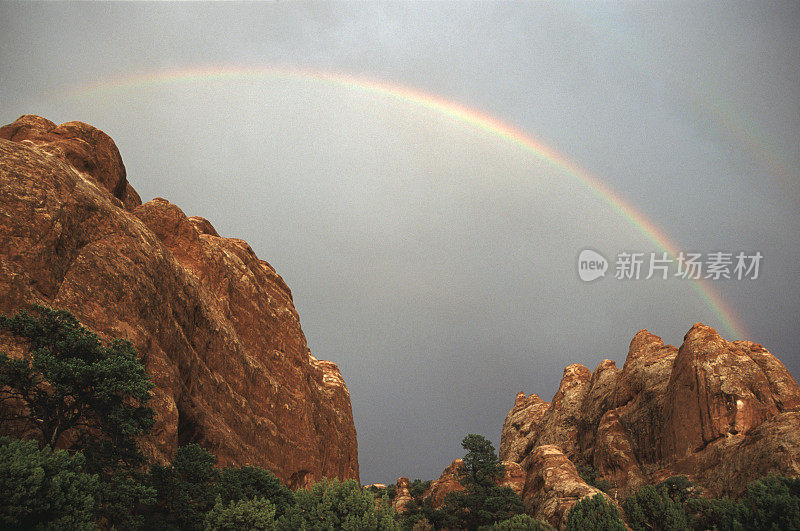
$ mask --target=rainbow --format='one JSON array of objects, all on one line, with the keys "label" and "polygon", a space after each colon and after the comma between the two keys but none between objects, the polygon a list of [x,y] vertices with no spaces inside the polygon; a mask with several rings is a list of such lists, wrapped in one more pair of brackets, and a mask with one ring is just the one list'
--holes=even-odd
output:
[{"label": "rainbow", "polygon": [[[158,71],[101,81],[69,92],[67,96],[96,96],[134,88],[150,88],[182,82],[217,80],[299,79],[335,86],[412,104],[470,125],[518,147],[575,178],[594,195],[606,203],[642,235],[674,259],[680,248],[652,222],[639,212],[628,202],[593,175],[546,144],[517,128],[478,110],[406,86],[339,73],[288,68],[257,66],[208,66],[164,71]],[[691,282],[692,287],[725,328],[726,334],[733,339],[747,338],[746,329],[706,280],[698,279]]]}]

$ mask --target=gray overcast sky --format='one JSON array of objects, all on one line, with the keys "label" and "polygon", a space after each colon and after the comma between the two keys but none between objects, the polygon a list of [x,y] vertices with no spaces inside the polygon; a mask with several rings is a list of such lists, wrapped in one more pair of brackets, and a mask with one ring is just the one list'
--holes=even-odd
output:
[{"label": "gray overcast sky", "polygon": [[[452,459],[462,456],[460,441],[467,433],[482,433],[498,444],[500,428],[518,390],[551,398],[565,365],[579,361],[593,370],[604,357],[622,365],[630,339],[642,327],[674,344],[698,320],[719,328],[728,338],[757,340],[778,355],[797,378],[800,375],[800,3],[744,2],[480,3],[0,3],[0,121],[9,123],[23,113],[35,113],[59,123],[79,119],[105,130],[118,143],[130,180],[145,201],[161,195],[178,204],[188,215],[203,215],[225,236],[243,237],[271,263],[291,287],[312,353],[338,362],[349,385],[358,435],[362,482],[393,481],[400,475],[434,479]],[[712,289],[734,313],[749,337],[735,338],[685,279],[627,281],[613,279],[614,257],[623,250],[649,253],[661,251],[575,177],[488,131],[414,103],[303,77],[256,76],[126,86],[89,92],[84,88],[137,75],[155,75],[185,68],[281,67],[349,74],[381,83],[394,83],[472,108],[519,129],[594,175],[686,251],[760,251],[765,256],[758,280],[724,280],[711,282]],[[576,257],[586,246],[600,251],[613,262],[606,278],[586,284],[577,277]]]}]

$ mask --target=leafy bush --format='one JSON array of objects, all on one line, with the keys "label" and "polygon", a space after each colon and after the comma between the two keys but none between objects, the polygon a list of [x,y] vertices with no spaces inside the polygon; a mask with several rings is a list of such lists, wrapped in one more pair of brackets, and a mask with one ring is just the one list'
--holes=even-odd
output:
[{"label": "leafy bush", "polygon": [[398,516],[400,524],[403,529],[437,529],[442,527],[443,514],[442,511],[433,508],[429,499],[412,499],[406,506],[404,512]]},{"label": "leafy bush", "polygon": [[81,453],[72,454],[63,450],[53,451],[47,446],[40,450],[36,441],[11,439],[7,437],[0,437],[0,528],[28,528],[97,529],[94,523],[98,494],[98,476],[84,473],[85,459]]},{"label": "leafy bush", "polygon": [[164,527],[177,527],[181,529],[198,529],[202,527],[205,514],[215,506],[217,472],[214,466],[216,457],[194,443],[178,448],[170,466],[155,465],[151,468],[150,479],[152,485],[157,491],[157,496],[160,520],[159,524]]},{"label": "leafy bush", "polygon": [[627,519],[628,525],[635,531],[657,530],[662,531],[677,531],[687,529],[687,518],[681,503],[673,499],[670,495],[668,486],[663,484],[656,485],[647,485],[639,489],[624,501],[623,506]]},{"label": "leafy bush", "polygon": [[231,501],[226,507],[218,497],[216,504],[205,516],[204,527],[205,531],[239,531],[262,530],[276,530],[276,524],[275,520],[276,508],[270,501],[262,497],[257,497],[252,499],[241,499],[237,501]]},{"label": "leafy bush", "polygon": [[684,475],[670,477],[658,484],[657,487],[664,489],[671,499],[679,503],[683,503],[692,498],[696,497],[699,493],[699,489]]},{"label": "leafy bush", "polygon": [[395,519],[395,514],[393,510],[376,501],[373,495],[363,488],[354,480],[343,481],[325,479],[312,485],[308,490],[299,490],[295,492],[295,503],[278,522],[279,529],[293,530],[304,529],[308,531],[315,530],[332,530],[336,529],[351,530],[371,529],[380,530],[400,530],[399,526]]},{"label": "leafy bush", "polygon": [[570,510],[567,517],[567,531],[626,531],[626,527],[620,518],[619,510],[612,503],[608,502],[602,494],[598,494],[592,497],[586,497],[578,501]]},{"label": "leafy bush", "polygon": [[507,519],[495,524],[491,529],[498,531],[555,531],[555,529],[546,522],[543,521],[526,514],[520,514],[508,519]]},{"label": "leafy bush", "polygon": [[800,477],[793,478],[771,475],[750,483],[743,501],[748,511],[747,524],[755,529],[776,530],[800,530]]},{"label": "leafy bush", "polygon": [[410,493],[413,499],[421,499],[425,492],[429,489],[432,482],[430,479],[425,481],[418,479],[414,479],[410,485]]},{"label": "leafy bush", "polygon": [[266,499],[274,506],[276,518],[282,516],[293,503],[294,499],[293,493],[273,474],[265,469],[249,466],[231,467],[220,470],[217,485],[217,492],[223,504],[262,497]]},{"label": "leafy bush", "polygon": [[100,496],[100,505],[98,509],[98,516],[105,520],[110,526],[119,529],[140,529],[145,527],[145,514],[151,511],[156,501],[157,490],[150,485],[148,476],[144,473],[137,470],[120,469],[100,476],[99,492]]},{"label": "leafy bush", "polygon": [[745,494],[739,501],[728,498],[710,499],[699,496],[698,489],[684,476],[672,477],[657,485],[643,487],[625,501],[624,507],[629,524],[633,530],[714,529],[721,531],[738,531],[748,529],[766,529],[771,530],[800,529],[800,478],[791,478],[776,476],[768,476],[749,484]]},{"label": "leafy bush", "polygon": [[712,499],[698,497],[687,500],[684,506],[691,529],[702,531],[709,529],[714,529],[718,531],[741,531],[745,529],[745,524],[749,519],[749,512],[746,506],[740,501],[728,498]]}]

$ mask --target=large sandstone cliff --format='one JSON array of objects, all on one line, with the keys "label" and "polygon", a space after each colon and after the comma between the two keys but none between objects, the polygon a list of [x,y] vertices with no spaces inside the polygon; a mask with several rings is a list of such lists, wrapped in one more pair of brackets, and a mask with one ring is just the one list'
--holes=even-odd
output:
[{"label": "large sandstone cliff", "polygon": [[535,395],[518,394],[501,430],[500,458],[521,464],[526,475],[523,497],[527,511],[558,526],[564,526],[566,512],[581,497],[598,493],[578,476],[576,466],[593,466],[599,478],[611,483],[610,495],[620,497],[641,486],[683,473],[713,495],[740,495],[747,483],[770,473],[800,475],[800,387],[782,363],[761,345],[747,341],[727,342],[713,328],[697,323],[688,331],[680,348],[664,344],[660,338],[643,329],[633,339],[622,371],[610,360],[604,360],[592,373],[580,364],[568,366],[552,403],[545,402]]},{"label": "large sandstone cliff", "polygon": [[138,350],[156,386],[151,406],[157,411],[157,425],[143,446],[153,459],[167,461],[178,445],[195,441],[216,454],[221,465],[251,464],[267,468],[294,488],[324,477],[359,478],[357,444],[348,389],[335,363],[314,359],[306,344],[288,286],[268,263],[259,259],[244,240],[220,237],[206,219],[186,216],[178,207],[161,198],[143,204],[127,180],[124,165],[114,142],[102,132],[79,121],[58,125],[37,116],[25,116],[0,129],[0,313],[9,314],[34,303],[67,309],[102,336],[128,338]]}]

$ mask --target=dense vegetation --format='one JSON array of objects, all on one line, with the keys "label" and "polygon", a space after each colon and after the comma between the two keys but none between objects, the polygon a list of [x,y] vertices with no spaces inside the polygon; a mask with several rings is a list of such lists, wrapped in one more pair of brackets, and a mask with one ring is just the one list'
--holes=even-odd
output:
[{"label": "dense vegetation", "polygon": [[702,496],[702,491],[684,476],[670,478],[659,484],[644,486],[626,499],[623,504],[628,523],[633,530],[657,530],[666,531],[691,529],[696,530],[715,529],[721,531],[752,530],[800,530],[800,478],[789,478],[772,475],[750,483],[745,494],[741,499],[735,500],[729,498],[711,499]]},{"label": "dense vegetation", "polygon": [[[116,340],[105,344],[67,312],[37,307],[30,313],[22,311],[13,317],[0,316],[0,329],[27,347],[27,355],[12,357],[0,352],[0,529],[166,529],[211,530],[446,529],[551,530],[551,526],[524,513],[520,497],[508,487],[499,486],[505,472],[490,441],[470,433],[461,443],[466,452],[458,478],[464,489],[449,493],[442,507],[434,508],[425,496],[432,482],[415,479],[410,486],[411,501],[400,516],[391,507],[395,484],[384,490],[362,488],[356,481],[323,480],[304,490],[290,491],[270,472],[253,466],[217,468],[215,456],[194,443],[179,448],[168,466],[146,463],[135,441],[154,424],[154,412],[147,406],[152,386],[131,344]],[[750,484],[742,499],[708,499],[684,477],[671,478],[659,484],[642,487],[622,502],[627,524],[634,530],[695,530],[800,529],[800,478],[769,476]],[[568,514],[568,529],[625,530],[618,508],[601,495],[578,501]],[[581,475],[588,482],[606,491],[610,487],[589,467],[581,467]]]},{"label": "dense vegetation", "polygon": [[508,529],[550,529],[549,525],[523,514],[523,506],[520,497],[509,487],[499,485],[505,473],[504,467],[498,458],[492,443],[480,435],[470,434],[462,440],[462,446],[467,452],[463,459],[463,466],[458,470],[459,480],[464,489],[449,493],[441,507],[433,508],[429,499],[423,498],[424,492],[421,481],[415,493],[414,483],[411,489],[412,498],[399,520],[404,528],[463,529],[487,529],[491,528]]},{"label": "dense vegetation", "polygon": [[626,528],[620,517],[619,510],[601,494],[597,494],[592,497],[586,497],[575,503],[568,513],[567,526],[567,531],[625,531]]}]

